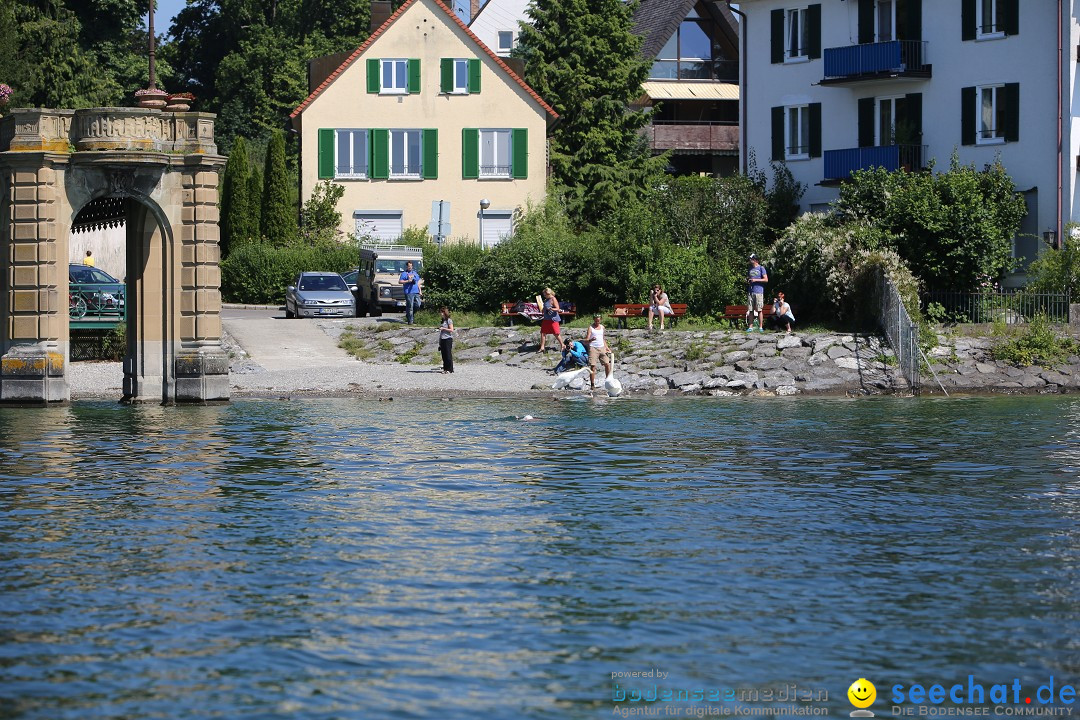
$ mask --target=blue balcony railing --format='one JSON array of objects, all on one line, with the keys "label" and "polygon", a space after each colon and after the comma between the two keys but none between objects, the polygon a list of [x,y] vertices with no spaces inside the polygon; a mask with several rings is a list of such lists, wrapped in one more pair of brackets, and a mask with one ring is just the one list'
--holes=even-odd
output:
[{"label": "blue balcony railing", "polygon": [[889,145],[824,151],[824,176],[826,180],[840,180],[848,178],[853,171],[880,167],[892,172],[902,167],[908,170],[915,171],[922,169],[925,145]]},{"label": "blue balcony railing", "polygon": [[930,67],[926,62],[926,41],[914,41],[894,40],[894,41],[828,48],[824,52],[824,78],[852,78],[860,76],[872,76],[884,73],[903,73],[916,74],[929,72]]}]

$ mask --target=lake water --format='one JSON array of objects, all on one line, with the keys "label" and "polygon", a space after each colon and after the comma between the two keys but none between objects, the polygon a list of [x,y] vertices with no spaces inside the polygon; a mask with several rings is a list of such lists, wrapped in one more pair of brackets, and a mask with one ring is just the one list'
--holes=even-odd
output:
[{"label": "lake water", "polygon": [[1009,399],[491,401],[359,400],[239,401],[221,407],[124,407],[104,402],[41,410],[0,409],[0,718],[608,718],[627,708],[687,717],[725,707],[723,701],[632,703],[618,693],[704,690],[704,694],[799,687],[828,694],[817,706],[843,718],[853,709],[844,693],[861,676],[878,685],[877,716],[888,715],[892,685],[1019,682],[1028,695],[1053,676],[1058,687],[1080,679],[1080,399],[1034,397]]}]

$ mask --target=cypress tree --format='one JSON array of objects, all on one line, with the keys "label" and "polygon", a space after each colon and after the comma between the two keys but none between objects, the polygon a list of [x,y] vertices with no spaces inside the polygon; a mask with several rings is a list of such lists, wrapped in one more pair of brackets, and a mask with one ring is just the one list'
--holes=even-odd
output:
[{"label": "cypress tree", "polygon": [[562,116],[552,132],[550,161],[557,190],[564,195],[569,213],[581,222],[593,223],[623,202],[642,196],[648,181],[667,164],[664,156],[652,157],[640,131],[649,120],[643,111],[630,111],[630,104],[641,96],[641,85],[648,77],[650,62],[641,56],[642,38],[632,32],[633,12],[638,3],[619,0],[550,0],[531,3],[527,12],[532,24],[522,24],[519,52],[526,62],[526,81]]},{"label": "cypress tree", "polygon": [[263,174],[259,166],[255,165],[251,167],[248,181],[249,215],[248,219],[251,237],[257,241],[261,239],[261,228],[263,184]]},{"label": "cypress tree", "polygon": [[250,220],[249,178],[250,172],[246,141],[242,136],[237,138],[233,150],[230,154],[224,172],[221,205],[221,251],[223,259],[234,248],[243,242],[250,241],[252,234]]},{"label": "cypress tree", "polygon": [[289,178],[286,165],[284,132],[277,128],[271,133],[267,149],[264,177],[264,188],[262,200],[261,231],[264,238],[274,246],[285,246],[295,241],[299,235],[296,213],[290,201]]}]

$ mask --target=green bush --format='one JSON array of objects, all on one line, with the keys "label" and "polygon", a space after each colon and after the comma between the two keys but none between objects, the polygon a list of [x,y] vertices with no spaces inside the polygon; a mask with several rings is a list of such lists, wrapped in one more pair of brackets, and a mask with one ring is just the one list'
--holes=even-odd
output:
[{"label": "green bush", "polygon": [[[1077,343],[1069,338],[1060,338],[1054,331],[1045,315],[1039,314],[1034,317],[1019,336],[1000,341],[992,350],[993,359],[1014,363],[1019,366],[1027,366],[1038,364],[1049,367],[1063,362],[1069,354],[1077,352]],[[1002,329],[995,326],[995,335],[1002,335]]]},{"label": "green bush", "polygon": [[286,287],[303,271],[318,271],[347,272],[358,265],[358,247],[353,243],[323,243],[312,246],[295,245],[277,248],[264,244],[246,244],[234,249],[230,256],[221,262],[223,300],[227,302],[270,304],[283,302]]},{"label": "green bush", "polygon": [[1043,292],[1068,292],[1075,298],[1080,292],[1080,244],[1074,236],[1077,227],[1071,223],[1066,229],[1063,248],[1059,250],[1051,250],[1044,252],[1032,262],[1028,270],[1031,288]]}]

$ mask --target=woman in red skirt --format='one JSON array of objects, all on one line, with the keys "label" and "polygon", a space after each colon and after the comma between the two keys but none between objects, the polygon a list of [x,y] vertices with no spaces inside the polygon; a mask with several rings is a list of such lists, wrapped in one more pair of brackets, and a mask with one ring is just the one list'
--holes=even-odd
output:
[{"label": "woman in red skirt", "polygon": [[545,288],[542,293],[543,301],[543,315],[541,323],[541,335],[539,352],[543,352],[545,348],[546,335],[553,335],[555,339],[555,349],[561,349],[562,345],[560,322],[560,306],[552,288]]}]

